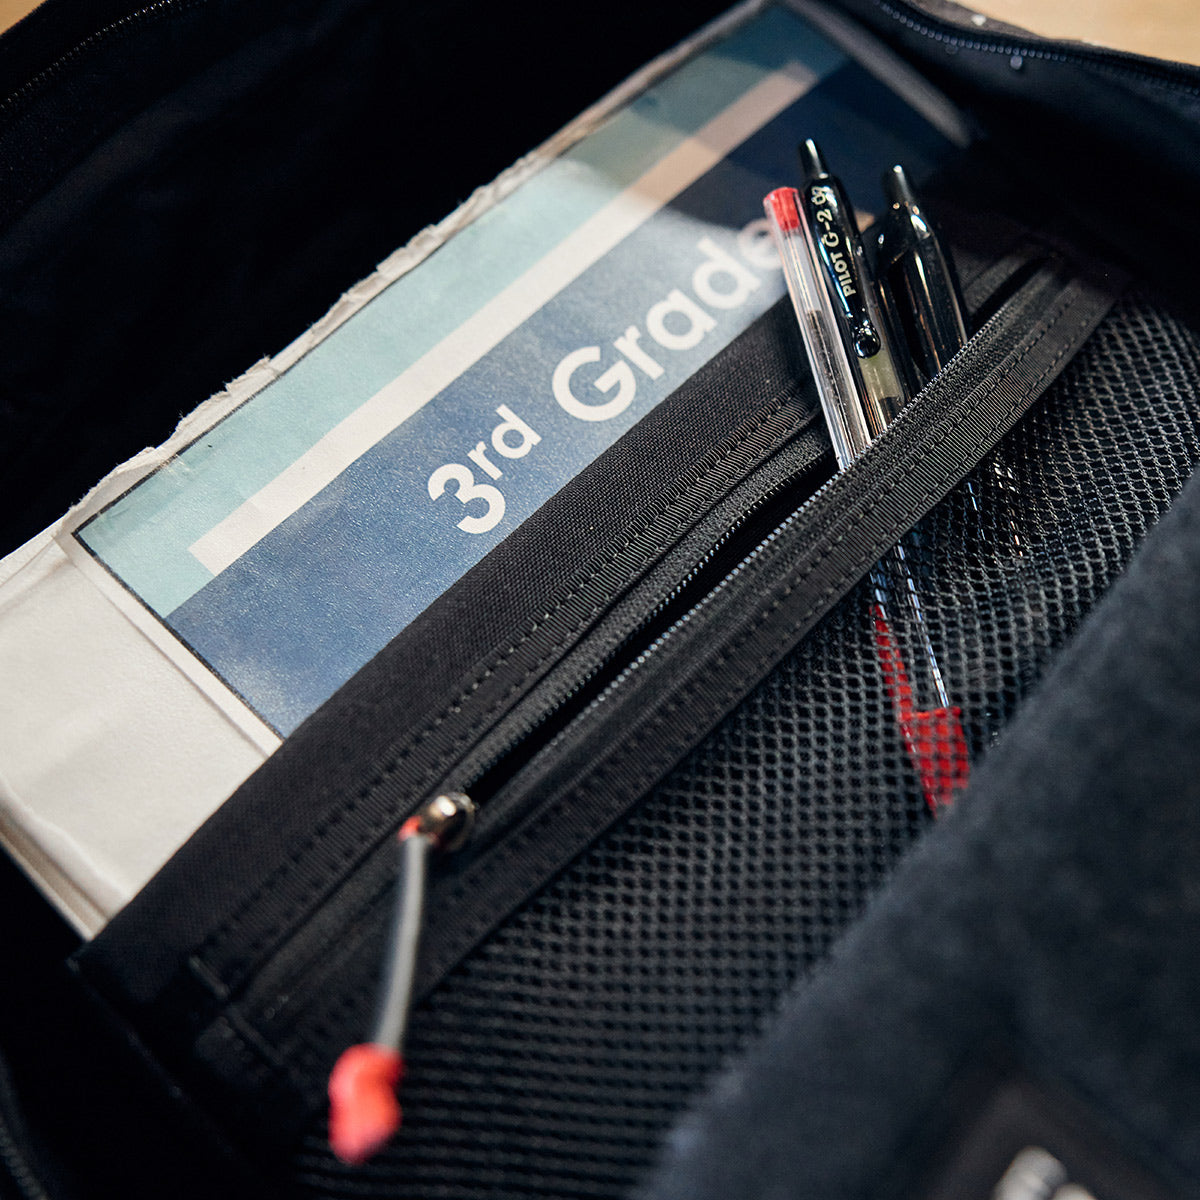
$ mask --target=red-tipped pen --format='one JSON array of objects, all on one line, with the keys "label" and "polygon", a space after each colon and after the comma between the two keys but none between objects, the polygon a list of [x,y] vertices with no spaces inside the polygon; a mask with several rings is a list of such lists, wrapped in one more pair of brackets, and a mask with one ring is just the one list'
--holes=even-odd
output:
[{"label": "red-tipped pen", "polygon": [[872,605],[875,645],[884,680],[909,757],[920,779],[927,806],[935,817],[951,805],[957,793],[967,785],[970,771],[968,749],[961,722],[961,709],[949,704],[929,709],[917,709],[914,700],[914,691],[882,604],[877,602]]}]

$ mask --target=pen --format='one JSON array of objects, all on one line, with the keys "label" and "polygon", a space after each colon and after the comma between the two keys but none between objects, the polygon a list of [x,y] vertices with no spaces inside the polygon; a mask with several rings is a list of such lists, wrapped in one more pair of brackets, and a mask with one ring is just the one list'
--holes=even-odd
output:
[{"label": "pen", "polygon": [[[952,802],[954,794],[967,781],[968,757],[959,708],[951,706],[927,629],[920,597],[914,582],[905,542],[900,542],[880,563],[871,574],[873,637],[885,684],[909,758],[919,777],[927,805],[935,815]],[[861,380],[856,380],[838,325],[840,319],[809,216],[798,190],[782,187],[763,199],[831,438],[839,470],[847,469],[866,449],[874,437],[866,413],[871,407]]]},{"label": "pen", "polygon": [[897,415],[909,396],[896,360],[891,333],[884,318],[859,234],[853,207],[839,180],[829,172],[816,142],[810,138],[799,146],[798,155],[805,182],[801,192],[817,253],[854,373],[858,377],[861,405],[872,437],[877,437]]},{"label": "pen", "polygon": [[847,467],[870,444],[871,435],[858,394],[858,387],[840,333],[837,315],[821,275],[812,231],[802,207],[800,195],[795,188],[777,188],[766,196],[764,204],[784,270],[785,279],[813,373],[839,469]]},{"label": "pen", "polygon": [[[877,266],[882,282],[882,290],[908,344],[911,365],[918,388],[930,381],[968,340],[965,311],[950,257],[930,216],[917,197],[902,166],[898,164],[883,176],[883,187],[890,204],[882,219],[878,242]],[[1019,557],[1024,557],[1024,538],[1018,526],[1012,501],[1017,491],[1013,470],[1001,457],[993,456],[979,481],[967,481],[964,486],[971,503],[997,542]],[[991,488],[995,494],[989,512],[982,491]]]},{"label": "pen", "polygon": [[966,341],[968,336],[961,298],[950,260],[932,223],[915,195],[902,165],[895,165],[883,178],[884,191],[891,204],[882,217],[878,242],[877,271],[886,292],[890,293],[892,309],[907,341],[920,386],[932,379]]}]

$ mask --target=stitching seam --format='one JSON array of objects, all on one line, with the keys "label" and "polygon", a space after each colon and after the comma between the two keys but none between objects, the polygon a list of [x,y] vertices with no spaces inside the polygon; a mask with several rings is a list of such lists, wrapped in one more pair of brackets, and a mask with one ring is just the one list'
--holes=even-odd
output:
[{"label": "stitching seam", "polygon": [[[762,624],[778,611],[811,573],[874,511],[875,505],[858,513],[845,533],[825,547],[822,553],[792,574],[791,581],[734,641],[723,649],[702,675],[695,676],[580,786],[516,831],[473,874],[448,893],[447,902],[451,906],[488,881],[542,839],[545,829],[561,817],[564,811],[598,795],[642,745],[657,745],[660,749],[646,762],[642,775],[659,776],[679,756],[676,748],[661,749],[667,740],[663,736],[677,710],[691,705],[706,678],[738,656]],[[788,622],[755,661],[750,672],[755,677],[770,666],[845,587],[844,572]],[[333,1026],[364,1003],[361,989],[352,989],[326,1013],[299,1055],[306,1063],[323,1057],[318,1044]],[[1013,372],[1060,323],[1067,308],[1079,299],[1079,286],[1072,284],[1059,301],[1041,333],[1005,368],[1007,374]],[[1038,394],[1043,382],[1077,345],[1077,332],[1024,388],[1023,406]],[[447,950],[447,956],[457,956],[493,924],[488,915],[465,924]],[[957,412],[952,420],[943,424],[922,443],[922,448],[932,446],[966,423],[978,410],[978,400],[969,409]],[[999,415],[970,440],[969,455],[990,442],[1016,409]],[[716,704],[723,712],[745,692],[745,672],[739,673],[739,679],[718,696]],[[953,472],[943,471],[921,496],[922,502],[936,499],[951,480]],[[1075,331],[1088,329],[1095,315],[1091,305],[1074,326]],[[895,483],[883,491],[883,496],[897,491]],[[978,397],[985,380],[973,390]]]},{"label": "stitching seam", "polygon": [[[338,809],[316,825],[304,844],[284,860],[203,943],[193,957],[202,963],[207,954],[239,929],[258,900],[286,877],[313,848],[356,811],[361,803],[392,776],[401,764],[451,717],[459,713],[472,696],[543,627],[621,556],[657,520],[661,519],[688,489],[719,474],[723,467],[786,406],[781,399],[759,414],[745,433],[737,434],[709,469],[686,485],[681,485],[648,517],[609,551],[603,561],[578,582],[543,616],[531,622],[523,635],[508,647],[445,708],[431,720],[387,764],[383,766]],[[528,680],[595,615],[594,611],[569,628],[538,661],[530,666],[458,735],[448,750],[451,755],[474,737]],[[323,877],[292,902],[238,957],[251,957],[268,942],[328,883]],[[362,850],[358,845],[339,856],[334,870]]]}]

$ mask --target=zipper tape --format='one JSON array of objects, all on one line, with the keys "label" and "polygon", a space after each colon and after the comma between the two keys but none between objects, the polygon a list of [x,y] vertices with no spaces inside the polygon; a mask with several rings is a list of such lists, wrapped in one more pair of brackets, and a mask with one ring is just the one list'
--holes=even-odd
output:
[{"label": "zipper tape", "polygon": [[[522,702],[520,709],[503,722],[454,770],[453,785],[466,788],[476,800],[486,801],[494,782],[512,773],[513,752],[531,758],[526,742],[553,736],[545,731],[563,728],[570,718],[561,710],[580,710],[588,697],[601,694],[607,681],[619,676],[622,658],[636,658],[717,582],[830,475],[828,433],[822,422],[797,430],[794,436],[668,551],[661,562],[611,610],[593,635]],[[973,310],[986,303],[992,313],[1044,263],[1047,251],[1022,231],[1009,246],[1001,236],[994,245],[1006,247],[992,264],[967,279]],[[793,330],[790,310],[780,336],[792,341]]]},{"label": "zipper tape", "polygon": [[[1097,279],[1074,276],[1057,260],[1043,267],[985,326],[854,467],[830,481],[685,618],[617,692],[533,762],[510,786],[530,804],[499,841],[449,867],[431,888],[430,905],[440,916],[427,938],[414,995],[422,998],[482,939],[652,788],[794,647],[900,537],[970,472],[1054,379],[1104,316],[1124,284],[1114,273]],[[291,1022],[274,1023],[280,980],[263,989],[255,982],[196,1043],[207,1069],[232,1081],[242,1078],[248,1051],[276,1068],[279,1089],[304,1088],[303,1106],[316,1110],[323,1102],[319,1081],[342,1045],[345,1029],[363,1024],[373,995],[363,982],[374,974],[383,909],[327,948],[321,970],[290,989],[304,998]],[[493,799],[498,811],[515,804],[503,790]],[[244,1031],[235,1048],[226,1034],[232,1022]]]},{"label": "zipper tape", "polygon": [[[1200,95],[1200,69],[1188,64],[1161,61],[1138,54],[1075,42],[1058,41],[1009,27],[1000,32],[986,23],[982,28],[971,29],[937,17],[934,3],[925,8],[907,0],[866,0],[866,4],[912,32],[952,50],[976,51],[1006,58],[1033,58],[1107,71],[1121,79],[1135,78],[1157,85],[1169,87],[1183,94]],[[953,6],[964,15],[969,11]]]},{"label": "zipper tape", "polygon": [[[638,518],[565,586],[542,596],[538,618],[514,632],[463,678],[443,661],[428,664],[437,686],[454,684],[428,700],[402,714],[403,727],[384,729],[388,744],[369,757],[358,744],[344,756],[370,768],[347,786],[347,766],[337,761],[330,781],[331,803],[319,827],[310,829],[303,845],[269,873],[256,875],[254,888],[243,903],[202,941],[194,956],[195,969],[205,980],[220,981],[216,994],[232,992],[258,971],[264,959],[346,874],[395,830],[398,819],[435,789],[444,771],[468,753],[606,616],[616,598],[694,524],[698,514],[714,505],[735,480],[815,420],[815,405],[807,406],[776,379],[759,412],[688,469],[687,478],[665,487],[649,513]],[[777,311],[772,309],[746,346],[762,345],[774,330]],[[365,721],[379,727],[387,710],[364,705]],[[692,402],[690,386],[682,395],[684,415]],[[552,535],[560,519],[556,513],[544,526]],[[466,620],[477,616],[477,610],[466,607]],[[396,680],[387,676],[385,686],[396,690]],[[405,668],[389,667],[389,676]],[[575,538],[563,532],[563,543]]]}]

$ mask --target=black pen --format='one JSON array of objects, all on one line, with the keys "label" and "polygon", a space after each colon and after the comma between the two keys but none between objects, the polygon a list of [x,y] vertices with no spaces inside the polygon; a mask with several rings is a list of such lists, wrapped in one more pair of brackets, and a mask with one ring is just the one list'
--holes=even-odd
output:
[{"label": "black pen", "polygon": [[950,260],[933,225],[913,191],[903,167],[897,164],[883,178],[883,186],[890,205],[881,219],[876,270],[885,291],[890,294],[890,308],[904,336],[919,387],[930,381],[968,340],[964,309]]},{"label": "black pen", "polygon": [[826,285],[841,327],[843,341],[859,386],[860,403],[872,438],[881,435],[909,398],[901,368],[896,363],[892,339],[882,314],[874,282],[867,263],[852,206],[839,180],[828,171],[817,144],[810,138],[800,145],[798,154],[805,182],[801,194]]},{"label": "black pen", "polygon": [[[876,264],[887,306],[895,314],[894,321],[902,330],[916,389],[922,387],[938,374],[969,338],[965,312],[952,261],[928,213],[915,194],[902,165],[896,165],[883,176],[883,186],[890,204],[882,219]],[[1020,557],[1024,555],[1024,537],[1018,525],[1012,501],[1018,491],[1012,467],[999,455],[993,455],[979,481],[966,481],[966,493],[995,540]],[[996,490],[991,504],[986,503],[978,482]]]}]

